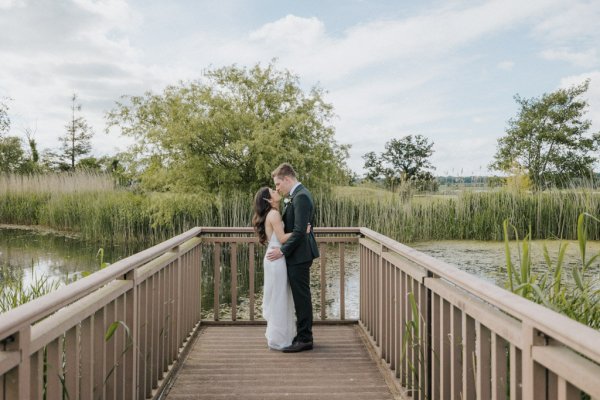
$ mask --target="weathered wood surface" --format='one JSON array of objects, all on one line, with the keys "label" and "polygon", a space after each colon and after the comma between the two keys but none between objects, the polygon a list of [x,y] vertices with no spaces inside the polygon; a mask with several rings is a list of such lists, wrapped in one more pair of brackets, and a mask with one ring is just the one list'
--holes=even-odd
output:
[{"label": "weathered wood surface", "polygon": [[378,366],[369,353],[356,325],[338,325],[328,326],[318,325],[313,328],[315,347],[312,351],[290,354],[269,350],[264,336],[265,326],[217,326],[203,327],[193,348],[184,362],[166,399],[284,399],[395,399]]}]

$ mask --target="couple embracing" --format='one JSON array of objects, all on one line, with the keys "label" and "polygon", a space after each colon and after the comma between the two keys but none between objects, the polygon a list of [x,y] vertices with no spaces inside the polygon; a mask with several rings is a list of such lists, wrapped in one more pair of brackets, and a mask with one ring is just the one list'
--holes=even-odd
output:
[{"label": "couple embracing", "polygon": [[[312,325],[313,321],[310,285],[310,268],[314,259],[320,257],[313,231],[315,211],[312,195],[297,179],[296,173],[290,164],[283,163],[272,174],[275,190],[267,187],[261,188],[255,195],[253,225],[261,243],[268,246],[264,261],[263,317],[267,320],[267,329],[265,334],[269,348],[289,353],[313,349]],[[279,210],[282,195],[284,198],[284,208],[281,214]]]}]

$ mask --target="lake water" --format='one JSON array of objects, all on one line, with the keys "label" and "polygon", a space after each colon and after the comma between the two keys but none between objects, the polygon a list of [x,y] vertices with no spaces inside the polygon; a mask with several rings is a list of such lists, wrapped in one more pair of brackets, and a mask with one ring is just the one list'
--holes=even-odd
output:
[{"label": "lake water", "polygon": [[[0,229],[0,281],[10,278],[23,280],[25,284],[31,282],[34,274],[48,276],[63,284],[81,277],[84,272],[93,272],[99,269],[100,261],[97,255],[99,246],[81,241],[77,238],[35,231],[12,229]],[[503,287],[505,280],[505,257],[503,242],[459,241],[437,241],[408,244],[420,251],[455,265],[459,268]],[[346,246],[346,279],[345,283],[346,301],[346,318],[358,318],[359,273],[358,246]],[[329,247],[327,259],[327,314],[329,318],[339,318],[339,272],[337,247]],[[238,317],[244,319],[248,317],[248,265],[242,261],[238,267],[239,298]],[[534,241],[531,246],[535,272],[545,272],[545,267],[542,249],[545,242],[554,261],[558,251],[558,241]],[[213,291],[212,268],[203,268],[203,317],[212,318]],[[105,246],[104,251],[104,262],[112,263],[143,249],[120,246]],[[229,275],[225,270],[221,275],[226,289],[221,288],[221,316],[225,319],[230,312]],[[312,289],[317,319],[320,306],[320,272],[317,261],[312,270]],[[567,276],[573,266],[578,265],[580,259],[577,243],[570,241],[565,259]],[[262,286],[261,254],[257,254],[255,280],[257,289]],[[600,253],[600,242],[588,242],[588,254]],[[255,307],[257,317],[261,316],[261,296],[258,292]],[[211,265],[212,252],[206,250],[204,264]],[[589,273],[598,277],[600,269],[597,265]],[[517,246],[512,244],[513,259],[516,263]],[[245,260],[242,252],[240,260]]]}]

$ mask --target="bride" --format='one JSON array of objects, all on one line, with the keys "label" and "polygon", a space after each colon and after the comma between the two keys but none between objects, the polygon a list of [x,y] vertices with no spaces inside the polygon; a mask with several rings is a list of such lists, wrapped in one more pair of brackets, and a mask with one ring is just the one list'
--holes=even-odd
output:
[{"label": "bride", "polygon": [[[296,333],[296,328],[293,298],[288,280],[285,258],[281,258],[274,261],[268,261],[265,256],[263,261],[264,269],[263,310],[263,316],[267,322],[266,337],[269,348],[276,350],[280,350],[291,345]],[[278,192],[267,187],[263,187],[256,194],[254,201],[254,214],[252,220],[253,226],[261,244],[267,244],[269,248],[279,247],[288,240],[292,233],[285,234],[279,207],[281,197]]]}]

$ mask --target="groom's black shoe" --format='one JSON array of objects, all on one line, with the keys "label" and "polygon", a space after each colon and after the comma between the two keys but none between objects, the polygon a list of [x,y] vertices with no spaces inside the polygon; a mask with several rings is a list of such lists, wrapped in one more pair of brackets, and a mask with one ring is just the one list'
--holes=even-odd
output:
[{"label": "groom's black shoe", "polygon": [[287,353],[292,353],[304,351],[313,349],[313,342],[306,342],[294,341],[293,344],[283,349],[282,352]]}]

